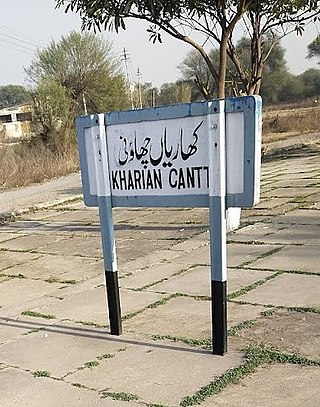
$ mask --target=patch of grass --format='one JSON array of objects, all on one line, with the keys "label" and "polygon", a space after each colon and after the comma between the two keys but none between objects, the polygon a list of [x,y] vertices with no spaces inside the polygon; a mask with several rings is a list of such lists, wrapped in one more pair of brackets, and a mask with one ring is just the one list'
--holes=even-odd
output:
[{"label": "patch of grass", "polygon": [[247,358],[260,360],[260,364],[265,363],[284,363],[304,365],[315,366],[320,366],[320,360],[314,360],[310,358],[295,354],[280,351],[274,348],[270,347],[247,346],[244,350]]},{"label": "patch of grass", "polygon": [[287,202],[289,203],[307,203],[306,197],[302,196],[297,196],[295,197],[294,197]]},{"label": "patch of grass", "polygon": [[256,320],[254,319],[250,320],[247,320],[240,323],[234,326],[229,329],[228,330],[228,336],[232,336],[236,335],[236,333],[243,329],[249,328],[253,326],[256,322]]},{"label": "patch of grass", "polygon": [[43,314],[39,312],[33,311],[23,311],[21,314],[21,315],[33,317],[47,319],[56,319],[56,317],[55,315],[47,314]]},{"label": "patch of grass", "polygon": [[52,374],[48,371],[36,370],[38,371],[33,372],[33,376],[38,377],[50,377],[51,375]]},{"label": "patch of grass", "polygon": [[97,357],[98,360],[110,359],[115,357],[115,355],[113,354],[104,354]]},{"label": "patch of grass", "polygon": [[44,280],[45,282],[50,283],[55,283],[60,282],[58,281],[60,280],[55,277],[51,277],[49,278]]},{"label": "patch of grass", "polygon": [[181,342],[187,344],[187,345],[196,347],[197,346],[208,348],[211,346],[211,339],[194,339],[182,337],[178,337],[169,335],[153,335],[150,337],[154,340],[170,340],[174,342]]},{"label": "patch of grass", "polygon": [[27,278],[22,274],[21,273],[17,274],[10,274],[4,273],[3,276],[10,278],[23,279]]},{"label": "patch of grass", "polygon": [[246,294],[247,292],[251,291],[264,284],[268,281],[275,278],[276,277],[283,273],[282,271],[277,271],[279,272],[276,272],[272,275],[265,278],[266,279],[258,280],[258,281],[239,290],[235,292],[228,294],[227,298],[230,300],[242,295]]},{"label": "patch of grass", "polygon": [[135,289],[135,291],[141,291],[149,288],[155,285],[168,280],[173,277],[178,276],[187,271],[191,268],[189,267],[180,270],[167,277],[165,277],[163,278],[146,285]]},{"label": "patch of grass", "polygon": [[36,333],[42,330],[44,330],[44,328],[36,328],[31,330],[30,330],[24,333],[21,334],[24,335],[28,335],[34,333]]},{"label": "patch of grass", "polygon": [[71,279],[69,280],[60,280],[59,282],[63,284],[68,284],[73,285],[77,283],[77,280]]},{"label": "patch of grass", "polygon": [[161,404],[146,404],[146,407],[168,407],[168,406]]},{"label": "patch of grass", "polygon": [[85,388],[87,387],[79,383],[71,383],[72,386],[79,388]]},{"label": "patch of grass", "polygon": [[85,368],[90,368],[90,369],[99,365],[99,362],[97,361],[91,361],[84,363]]},{"label": "patch of grass", "polygon": [[155,302],[142,309],[139,310],[125,315],[122,318],[122,320],[127,320],[132,318],[137,315],[138,315],[147,309],[151,309],[156,308],[160,306],[164,305],[173,298],[177,297],[179,295],[175,294],[174,294],[169,295],[169,296]]},{"label": "patch of grass", "polygon": [[320,314],[320,310],[319,308],[311,307],[287,307],[286,309],[289,311],[293,311],[303,313],[313,313]]},{"label": "patch of grass", "polygon": [[240,264],[239,267],[240,268],[246,266],[255,262],[258,260],[268,257],[282,250],[283,248],[283,246],[278,246],[280,247],[276,247],[264,253],[263,253],[254,259],[246,261],[246,262]]},{"label": "patch of grass", "polygon": [[121,392],[102,392],[101,394],[101,398],[105,398],[109,397],[113,399],[114,400],[126,401],[130,401],[139,400],[139,398],[137,395],[129,393]]},{"label": "patch of grass", "polygon": [[320,366],[320,361],[316,361],[302,356],[283,352],[270,348],[252,347],[248,347],[243,351],[245,352],[246,360],[243,364],[229,370],[213,381],[199,389],[195,394],[184,398],[180,403],[181,407],[193,406],[199,404],[206,399],[216,394],[217,394],[227,386],[238,382],[247,375],[254,372],[258,366],[265,364],[276,363],[285,363],[307,365]]},{"label": "patch of grass", "polygon": [[266,317],[268,317],[274,315],[276,311],[276,308],[272,308],[261,312],[261,314],[259,315]]},{"label": "patch of grass", "polygon": [[101,324],[90,321],[75,321],[75,323],[80,324],[87,326],[91,326],[99,328],[106,328],[109,326],[106,324]]}]

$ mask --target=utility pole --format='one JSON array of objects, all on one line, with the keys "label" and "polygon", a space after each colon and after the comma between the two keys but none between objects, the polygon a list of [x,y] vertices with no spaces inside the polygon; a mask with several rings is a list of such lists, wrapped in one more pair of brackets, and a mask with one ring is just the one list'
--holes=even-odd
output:
[{"label": "utility pole", "polygon": [[123,48],[122,60],[124,61],[125,71],[127,81],[129,86],[129,90],[131,105],[132,109],[134,109],[133,97],[131,88],[131,84],[129,76],[128,67],[129,56],[125,48]]},{"label": "utility pole", "polygon": [[139,66],[137,70],[138,86],[139,103],[140,110],[141,108],[142,110],[142,98],[141,81],[141,72],[139,68]]}]

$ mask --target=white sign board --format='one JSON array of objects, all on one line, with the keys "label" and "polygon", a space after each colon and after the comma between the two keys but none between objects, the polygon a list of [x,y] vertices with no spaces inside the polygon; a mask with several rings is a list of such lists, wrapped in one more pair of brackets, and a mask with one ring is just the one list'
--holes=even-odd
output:
[{"label": "white sign board", "polygon": [[[226,112],[215,111],[214,102],[188,104],[136,111],[114,113],[90,117],[80,118],[78,124],[78,133],[83,184],[86,204],[97,207],[96,196],[111,195],[116,206],[207,206],[210,183],[209,169],[210,157],[210,132],[217,124],[219,115],[223,114],[225,118],[226,138],[227,186],[227,204],[229,199],[229,206],[251,206],[258,200],[259,194],[260,154],[261,134],[259,129],[261,118],[256,97],[238,98],[234,109],[227,104]],[[186,115],[185,111],[191,112],[191,107],[195,109],[196,115]],[[159,197],[165,197],[162,204]],[[172,112],[177,112],[177,118]],[[97,165],[99,161],[104,165]]]}]

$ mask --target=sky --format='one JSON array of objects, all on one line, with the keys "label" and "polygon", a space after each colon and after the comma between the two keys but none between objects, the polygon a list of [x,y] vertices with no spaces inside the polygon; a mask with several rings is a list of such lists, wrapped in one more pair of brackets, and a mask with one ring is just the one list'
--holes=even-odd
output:
[{"label": "sky", "polygon": [[[78,16],[72,13],[65,14],[63,9],[55,10],[55,0],[0,0],[0,86],[10,84],[27,84],[24,69],[30,65],[36,50],[47,46],[52,39],[58,40],[62,35],[66,35],[73,30],[80,30],[81,22]],[[127,30],[118,34],[106,32],[102,35],[113,43],[113,47],[115,54],[121,57],[125,47],[128,58],[127,62],[130,81],[138,82],[138,69],[141,82],[152,82],[153,86],[160,87],[161,83],[173,82],[181,76],[178,66],[192,47],[182,42],[164,35],[162,44],[153,44],[148,41],[148,35],[144,30],[148,27],[144,22],[132,21],[127,24]],[[298,37],[294,34],[287,37],[281,43],[286,49],[286,58],[290,71],[294,74],[299,74],[310,68],[320,68],[315,60],[306,60],[307,46],[318,34],[317,27],[311,25],[307,29],[303,37]]]}]

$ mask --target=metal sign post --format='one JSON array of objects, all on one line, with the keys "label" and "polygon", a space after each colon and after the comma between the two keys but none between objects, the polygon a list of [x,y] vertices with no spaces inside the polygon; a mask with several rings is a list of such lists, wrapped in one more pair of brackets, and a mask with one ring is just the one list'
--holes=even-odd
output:
[{"label": "metal sign post", "polygon": [[227,308],[226,237],[226,207],[250,207],[259,201],[260,183],[261,116],[261,98],[256,96],[193,103],[162,107],[81,117],[77,121],[77,129],[84,200],[86,205],[99,207],[111,334],[121,335],[121,314],[112,213],[112,207],[206,207],[210,209],[210,230],[213,354],[224,355],[227,350]]},{"label": "metal sign post", "polygon": [[210,248],[211,270],[212,321],[212,349],[214,354],[223,355],[227,352],[227,276],[226,253],[226,182],[226,156],[225,147],[226,143],[225,132],[225,100],[220,100],[217,114],[211,116],[211,122],[209,138],[209,159],[210,177],[209,197],[210,219]]}]

